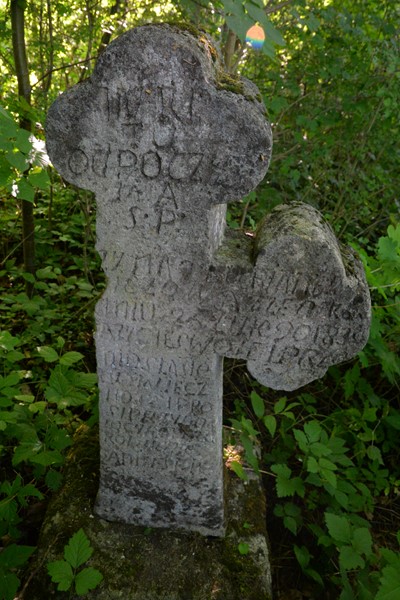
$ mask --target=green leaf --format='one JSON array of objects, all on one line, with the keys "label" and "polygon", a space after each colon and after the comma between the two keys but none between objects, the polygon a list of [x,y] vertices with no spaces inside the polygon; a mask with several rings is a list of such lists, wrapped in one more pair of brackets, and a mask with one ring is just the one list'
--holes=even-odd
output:
[{"label": "green leaf", "polygon": [[76,577],[75,581],[75,585],[76,591],[78,596],[82,596],[86,594],[90,590],[96,588],[100,584],[103,579],[103,575],[96,569],[92,567],[88,567],[79,572]]},{"label": "green leaf", "polygon": [[237,36],[242,42],[245,42],[246,34],[249,28],[254,24],[252,19],[247,15],[243,11],[243,15],[238,15],[226,16],[226,22],[228,26]]},{"label": "green leaf", "polygon": [[299,547],[296,545],[294,545],[294,549],[297,560],[303,570],[304,569],[309,566],[311,556],[308,550],[305,546]]},{"label": "green leaf", "polygon": [[240,554],[243,555],[245,555],[249,553],[249,546],[248,544],[244,542],[240,542],[238,545],[238,549]]},{"label": "green leaf", "polygon": [[345,398],[348,399],[352,397],[354,393],[357,383],[360,377],[360,367],[357,362],[352,368],[347,370],[344,377],[344,386]]},{"label": "green leaf", "polygon": [[283,412],[285,410],[286,406],[288,400],[287,397],[282,397],[278,399],[274,406],[274,412],[275,414],[279,414]]},{"label": "green leaf", "polygon": [[300,497],[304,497],[305,490],[303,482],[300,477],[295,477],[291,478],[291,469],[284,464],[275,464],[271,466],[271,470],[277,475],[276,484],[276,488],[278,497],[284,497],[293,496],[297,493]]},{"label": "green leaf", "polygon": [[15,144],[17,148],[27,155],[31,152],[32,148],[32,144],[31,140],[32,134],[25,129],[18,127],[16,134],[16,142]]},{"label": "green leaf", "polygon": [[36,441],[26,442],[21,443],[20,445],[16,447],[12,460],[13,467],[19,464],[24,461],[31,461],[41,449],[42,445],[38,439]]},{"label": "green leaf", "polygon": [[237,461],[233,461],[231,462],[230,463],[230,467],[239,478],[243,480],[247,480],[248,477],[241,463]]},{"label": "green leaf", "polygon": [[372,461],[377,461],[379,464],[384,465],[384,463],[380,449],[377,447],[372,445],[367,447],[367,454],[368,458]]},{"label": "green leaf", "polygon": [[319,473],[320,469],[319,465],[315,457],[311,456],[307,458],[307,471],[311,473]]},{"label": "green leaf", "polygon": [[19,501],[22,506],[27,506],[27,502],[26,498],[29,497],[35,497],[39,499],[43,499],[44,496],[34,484],[27,484],[20,489],[17,495]]},{"label": "green leaf", "polygon": [[26,155],[19,151],[8,151],[5,156],[10,165],[14,167],[18,171],[22,173],[26,170],[28,166],[27,157]]},{"label": "green leaf", "polygon": [[46,474],[45,481],[46,485],[53,491],[57,491],[61,486],[62,482],[62,477],[61,472],[50,469]]},{"label": "green leaf", "polygon": [[31,394],[18,394],[20,395],[15,395],[14,398],[19,402],[30,404],[34,401],[35,397]]},{"label": "green leaf", "polygon": [[400,249],[400,224],[399,222],[395,228],[393,225],[389,225],[387,231],[388,237],[396,242]]},{"label": "green leaf", "polygon": [[337,515],[331,513],[325,512],[325,520],[330,536],[337,542],[341,542],[350,543],[351,539],[351,532],[350,525],[346,517]]},{"label": "green leaf", "polygon": [[223,4],[224,10],[225,13],[229,13],[242,17],[243,13],[243,5],[242,0],[223,0]]},{"label": "green leaf", "polygon": [[264,10],[259,6],[255,5],[258,3],[245,2],[245,7],[246,11],[254,21],[255,22],[262,23],[266,17]]},{"label": "green leaf", "polygon": [[397,262],[398,258],[397,249],[397,245],[394,240],[387,237],[381,237],[378,242],[378,254],[382,261]]},{"label": "green leaf", "polygon": [[43,414],[49,404],[45,401],[39,401],[29,405],[29,411],[34,414],[37,413]]},{"label": "green leaf", "polygon": [[290,516],[285,516],[283,519],[284,525],[293,535],[297,535],[298,527],[298,525],[296,519]]},{"label": "green leaf", "polygon": [[0,107],[0,131],[2,131],[4,127],[9,127],[11,128],[11,132],[16,132],[18,128],[17,124],[14,121],[12,116],[6,109],[1,106]]},{"label": "green leaf", "polygon": [[320,457],[318,461],[319,464],[322,469],[326,469],[332,471],[334,471],[338,468],[337,467],[334,463],[327,459],[323,457]]},{"label": "green leaf", "polygon": [[245,458],[247,462],[254,470],[257,474],[259,472],[259,468],[258,459],[255,450],[255,446],[253,442],[246,433],[242,433],[240,437],[241,442],[245,450]]},{"label": "green leaf", "polygon": [[59,363],[63,365],[68,367],[74,364],[84,358],[84,355],[79,352],[71,351],[70,351],[61,356]]},{"label": "green leaf", "polygon": [[20,581],[18,577],[13,573],[7,572],[0,568],[0,591],[2,600],[14,600],[18,589],[20,585]]},{"label": "green leaf", "polygon": [[17,198],[29,201],[30,202],[34,202],[35,194],[35,189],[31,185],[26,178],[22,178],[18,180],[17,185],[18,189],[17,194]]},{"label": "green leaf", "polygon": [[38,188],[42,190],[46,190],[49,188],[50,182],[48,174],[46,170],[42,170],[38,172],[30,172],[28,176],[28,181],[34,188]]},{"label": "green leaf", "polygon": [[41,465],[46,467],[53,465],[62,465],[64,462],[64,458],[61,453],[57,450],[46,450],[33,455],[29,459],[32,463]]},{"label": "green leaf", "polygon": [[90,390],[96,385],[97,381],[97,373],[85,373],[74,371],[70,371],[68,375],[69,380],[75,387]]},{"label": "green leaf", "polygon": [[392,566],[387,566],[382,569],[382,575],[380,581],[380,586],[377,595],[375,596],[375,600],[398,600],[400,597],[400,570],[395,568]]},{"label": "green leaf", "polygon": [[336,489],[337,485],[337,478],[335,474],[332,470],[328,469],[321,468],[320,473],[321,477],[326,480],[329,485]]},{"label": "green leaf", "polygon": [[356,552],[352,546],[345,545],[340,548],[339,557],[339,562],[342,568],[346,570],[351,570],[359,568],[364,568],[365,562],[361,556]]},{"label": "green leaf", "polygon": [[41,280],[50,279],[57,279],[58,275],[54,271],[52,266],[47,266],[36,271],[36,277]]},{"label": "green leaf", "polygon": [[317,442],[319,441],[321,437],[322,429],[320,425],[317,421],[310,421],[304,425],[304,431],[308,438],[310,443]]},{"label": "green leaf", "polygon": [[85,403],[87,399],[86,395],[78,391],[69,379],[69,373],[65,373],[62,371],[63,367],[59,365],[54,368],[48,381],[48,384],[45,390],[45,396],[48,401],[58,404],[60,409],[64,408],[69,405],[77,406]]},{"label": "green leaf", "polygon": [[5,377],[0,376],[0,389],[3,390],[6,388],[10,388],[17,385],[23,376],[18,372],[13,370],[10,374]]},{"label": "green leaf", "polygon": [[88,560],[93,553],[93,549],[91,548],[89,540],[84,532],[82,528],[72,536],[64,551],[64,557],[70,564],[74,569],[78,568],[80,566]]},{"label": "green leaf", "polygon": [[262,418],[264,414],[265,410],[264,401],[255,391],[252,391],[250,396],[253,409],[253,410],[255,414],[258,418]]},{"label": "green leaf", "polygon": [[353,536],[352,545],[356,553],[363,554],[367,557],[371,555],[372,551],[372,538],[369,529],[365,527],[355,529]]},{"label": "green leaf", "polygon": [[306,435],[305,435],[304,431],[295,429],[293,430],[294,436],[295,438],[298,443],[300,449],[306,454],[308,454],[309,450],[309,442]]},{"label": "green leaf", "polygon": [[57,427],[57,425],[51,425],[47,432],[45,440],[47,446],[61,451],[70,446],[72,442],[70,436],[66,430],[62,428]]},{"label": "green leaf", "polygon": [[17,345],[20,343],[18,337],[15,337],[11,335],[8,331],[0,331],[0,348],[5,350],[8,351],[12,351],[15,347]]},{"label": "green leaf", "polygon": [[25,272],[21,274],[23,275],[21,276],[25,279],[24,280],[30,283],[35,283],[35,280],[36,282],[34,275],[31,273]]},{"label": "green leaf", "polygon": [[263,420],[264,424],[271,436],[272,437],[274,437],[276,430],[277,426],[277,422],[275,417],[272,415],[266,415]]},{"label": "green leaf", "polygon": [[[310,451],[314,456],[319,457],[323,457],[332,454],[332,450],[327,446],[327,440],[325,443],[319,442],[313,442],[310,446]],[[321,459],[322,458],[319,458],[319,463]]]},{"label": "green leaf", "polygon": [[0,552],[0,565],[9,569],[20,567],[26,563],[29,558],[35,550],[35,547],[19,545],[15,544],[11,544],[5,548]]},{"label": "green leaf", "polygon": [[[317,582],[320,587],[323,588],[324,586],[324,582],[321,576],[318,572],[311,568],[307,568],[306,570],[305,568],[305,574],[312,579]],[[353,597],[352,600],[354,600]]]},{"label": "green leaf", "polygon": [[59,560],[48,563],[47,568],[52,581],[58,584],[58,591],[66,591],[70,589],[74,579],[74,575],[71,566],[67,561]]},{"label": "green leaf", "polygon": [[59,356],[57,352],[52,347],[46,346],[38,346],[37,350],[40,356],[47,362],[54,362],[59,360]]}]

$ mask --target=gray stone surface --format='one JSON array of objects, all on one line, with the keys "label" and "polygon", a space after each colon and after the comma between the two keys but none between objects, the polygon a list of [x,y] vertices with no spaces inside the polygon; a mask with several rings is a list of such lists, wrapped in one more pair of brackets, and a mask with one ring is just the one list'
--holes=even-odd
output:
[{"label": "gray stone surface", "polygon": [[92,77],[61,95],[48,112],[47,147],[54,164],[66,180],[97,193],[97,246],[109,283],[96,308],[96,342],[100,395],[101,476],[96,513],[106,519],[155,526],[184,528],[210,535],[224,534],[222,458],[222,365],[224,356],[247,359],[250,372],[265,385],[291,391],[322,375],[329,365],[351,358],[367,341],[369,324],[369,296],[360,262],[349,252],[344,253],[316,210],[301,204],[279,207],[264,220],[254,238],[225,231],[226,202],[236,200],[254,188],[266,173],[271,153],[271,131],[252,83],[230,81],[221,73],[216,53],[204,35],[198,38],[175,27],[154,25],[131,30],[113,42],[100,58]]}]

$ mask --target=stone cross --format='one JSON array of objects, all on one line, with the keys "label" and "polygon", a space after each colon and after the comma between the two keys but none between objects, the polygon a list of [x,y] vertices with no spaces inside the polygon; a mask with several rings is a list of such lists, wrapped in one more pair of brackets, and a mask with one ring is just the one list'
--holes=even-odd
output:
[{"label": "stone cross", "polygon": [[97,194],[97,245],[108,285],[96,308],[96,344],[100,397],[101,477],[95,512],[104,519],[151,526],[184,528],[208,535],[224,535],[222,439],[222,372],[224,356],[245,359],[251,373],[262,383],[276,389],[293,390],[324,374],[328,366],[351,358],[368,340],[370,301],[361,264],[350,251],[344,251],[316,210],[302,203],[280,206],[264,219],[254,237],[225,229],[226,202],[239,199],[263,180],[271,154],[271,131],[255,86],[246,80],[235,81],[223,74],[215,49],[203,34],[194,35],[175,26],[153,25],[132,29],[113,42],[99,58],[92,77],[61,95],[50,109],[47,122],[47,148],[53,163],[67,181]]}]

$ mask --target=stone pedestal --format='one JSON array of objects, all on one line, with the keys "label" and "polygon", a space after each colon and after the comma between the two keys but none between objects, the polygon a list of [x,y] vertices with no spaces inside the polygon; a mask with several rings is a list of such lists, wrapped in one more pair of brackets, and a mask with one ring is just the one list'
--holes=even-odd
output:
[{"label": "stone pedestal", "polygon": [[[98,484],[98,438],[93,431],[83,430],[74,444],[66,469],[64,486],[51,502],[43,526],[36,561],[30,571],[37,570],[25,594],[28,600],[66,599],[67,593],[57,591],[47,572],[47,562],[63,559],[63,548],[72,535],[82,527],[95,552],[85,566],[92,566],[101,571],[105,578],[98,588],[84,596],[90,600],[271,600],[271,579],[265,523],[265,499],[258,479],[253,478],[244,483],[225,467],[225,509],[227,524],[225,538],[206,537],[198,533],[148,528],[104,521],[92,513]],[[241,555],[238,548],[239,543],[248,544],[248,554]],[[73,600],[78,600],[78,596],[72,595]]]}]

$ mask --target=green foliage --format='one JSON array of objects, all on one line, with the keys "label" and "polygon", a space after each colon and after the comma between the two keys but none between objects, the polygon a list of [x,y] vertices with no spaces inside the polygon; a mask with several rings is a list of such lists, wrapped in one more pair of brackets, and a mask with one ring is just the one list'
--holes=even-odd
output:
[{"label": "green foliage", "polygon": [[0,551],[0,600],[14,600],[15,596],[20,584],[20,580],[14,571],[25,564],[35,549],[34,547],[12,544]]},{"label": "green foliage", "polygon": [[248,29],[257,22],[263,28],[266,35],[266,40],[262,47],[262,51],[268,56],[273,58],[275,54],[275,49],[274,45],[284,46],[285,42],[280,32],[276,29],[268,18],[262,0],[251,0],[247,2],[240,0],[222,0],[224,18],[227,25],[237,36],[242,43],[244,43]]},{"label": "green foliage", "polygon": [[[181,19],[183,15],[218,39],[223,54],[231,32],[236,34],[233,67],[259,86],[273,126],[274,154],[268,175],[258,188],[228,210],[229,226],[254,231],[261,216],[276,204],[300,199],[319,208],[340,238],[361,253],[371,290],[373,315],[369,344],[354,362],[331,369],[324,380],[291,395],[274,394],[242,376],[238,389],[249,387],[248,402],[237,403],[230,420],[243,446],[243,460],[233,460],[230,468],[245,480],[250,467],[265,475],[275,518],[289,537],[300,570],[316,587],[315,597],[331,597],[394,600],[400,594],[398,527],[389,526],[390,535],[383,537],[380,506],[393,515],[400,488],[398,441],[400,427],[399,382],[399,348],[400,228],[398,224],[399,100],[400,55],[397,36],[399,16],[394,2],[338,0],[334,2],[298,0],[288,3],[265,3],[260,0],[180,1],[168,4],[134,2],[125,12],[126,3],[106,2],[86,4],[76,0],[55,3],[31,2],[25,8],[33,109],[17,98],[8,4],[0,1],[0,85],[4,109],[0,107],[0,186],[2,209],[0,228],[1,325],[0,330],[0,598],[14,598],[35,541],[25,538],[27,513],[62,484],[61,468],[74,433],[81,423],[96,421],[95,362],[92,337],[94,305],[105,284],[94,248],[95,206],[91,195],[66,186],[48,166],[38,140],[49,104],[58,93],[89,75],[109,31],[115,37],[130,27],[146,22]],[[96,580],[90,567],[82,569],[85,544],[78,539],[53,571],[57,584],[84,594]],[[34,203],[37,268],[34,274],[21,270],[21,199]],[[243,44],[247,28],[259,21],[267,36],[262,52],[254,52]],[[13,120],[19,114],[36,123],[35,138]],[[33,284],[32,298],[25,293],[25,282]],[[244,542],[237,551],[247,551]]]},{"label": "green foliage", "polygon": [[[184,16],[202,25],[207,24],[208,28],[212,30],[214,35],[218,34],[218,27],[223,25],[234,33],[243,46],[244,45],[248,29],[257,23],[263,28],[266,35],[266,39],[261,49],[264,54],[271,58],[275,58],[275,46],[285,46],[285,41],[279,30],[275,26],[268,16],[268,12],[262,0],[223,0],[212,2],[208,2],[204,0],[181,0],[178,5],[183,12]],[[212,11],[209,10],[212,4]]]},{"label": "green foliage", "polygon": [[384,3],[385,9],[373,0],[360,3],[341,0],[335,3],[315,2],[293,2],[288,8],[273,15],[273,22],[285,38],[286,47],[278,52],[279,67],[262,54],[250,53],[242,68],[243,75],[258,82],[273,125],[274,151],[271,167],[247,213],[257,221],[265,209],[285,201],[303,200],[321,209],[341,236],[352,234],[365,243],[390,215],[399,210],[396,206],[398,179],[396,174],[398,123],[394,106],[398,100],[400,55],[394,33],[398,19],[393,3]]},{"label": "green foliage", "polygon": [[46,171],[42,168],[45,154],[31,133],[19,127],[8,112],[0,106],[0,192],[5,189],[16,198],[34,202],[35,189],[47,190],[50,182]]},{"label": "green foliage", "polygon": [[86,567],[78,571],[81,566],[89,560],[93,553],[93,550],[87,537],[83,530],[81,529],[73,535],[64,549],[64,560],[50,562],[47,566],[49,574],[53,582],[58,584],[56,588],[60,591],[68,591],[74,586],[76,592],[78,596],[84,596],[88,591],[96,588],[101,582],[103,578],[102,574],[96,569],[92,567]]},{"label": "green foliage", "polygon": [[[96,376],[88,367],[88,360],[93,363],[88,347],[88,333],[91,329],[92,318],[90,310],[99,292],[88,278],[99,259],[79,254],[85,246],[82,242],[82,220],[60,213],[51,222],[52,230],[38,224],[38,257],[44,260],[34,276],[23,272],[16,264],[15,258],[6,260],[0,271],[3,288],[0,303],[0,310],[3,326],[0,330],[0,456],[1,460],[0,501],[0,538],[3,542],[2,555],[15,546],[23,556],[29,511],[41,506],[42,499],[59,488],[62,482],[61,468],[75,431],[84,420],[90,424],[96,421]],[[1,567],[0,591],[13,599],[26,562],[15,565],[7,561]],[[27,278],[32,281],[34,290],[33,298],[28,298],[23,288]],[[5,244],[11,235],[5,219],[2,223]],[[79,223],[78,233],[73,240],[74,224]],[[38,204],[37,211],[40,216],[43,205]],[[66,252],[68,245],[76,252]]]},{"label": "green foliage", "polygon": [[241,555],[247,555],[249,552],[249,546],[248,544],[244,542],[240,542],[238,545],[238,550]]},{"label": "green foliage", "polygon": [[[25,354],[18,349],[22,346],[20,339],[6,331],[0,331],[0,364],[8,374],[0,377],[0,449],[3,477],[0,487],[0,539],[19,540],[22,534],[23,515],[28,507],[35,499],[42,500],[46,489],[56,491],[61,483],[61,476],[58,470],[64,463],[65,450],[71,445],[72,433],[79,422],[70,407],[84,406],[87,411],[93,401],[93,390],[96,380],[95,375],[74,370],[70,367],[84,357],[81,353],[71,351],[60,355],[52,347],[38,348],[37,356],[58,363],[48,371],[43,367],[42,372],[47,373],[48,379],[35,384],[33,372],[22,367],[26,361]],[[22,567],[34,549],[18,544],[8,544],[0,553],[0,590],[6,600],[13,599],[19,586],[19,578],[15,570]],[[12,562],[13,551],[21,557],[21,562]],[[28,477],[31,481],[25,484],[23,477]],[[64,341],[60,339],[59,347],[63,347]]]},{"label": "green foliage", "polygon": [[399,294],[400,290],[400,223],[395,226],[389,225],[387,229],[387,235],[379,238],[376,245],[376,256],[368,256],[365,250],[358,248],[362,258],[375,303],[369,345],[362,356],[363,366],[372,365],[377,358],[382,367],[384,374],[391,383],[395,383],[400,375],[400,358],[398,350],[398,343],[400,332]]},{"label": "green foliage", "polygon": [[[239,435],[240,442],[244,450],[244,458],[247,465],[249,465],[257,474],[259,471],[259,458],[257,452],[257,446],[256,437],[260,434],[255,429],[251,420],[242,416],[240,421],[236,419],[231,420],[233,428]],[[242,479],[246,479],[247,476],[241,464],[234,461],[232,464],[232,468]]]},{"label": "green foliage", "polygon": [[[382,549],[382,556],[387,565],[382,568],[379,584],[379,588],[375,600],[394,600],[399,596],[400,590],[400,553],[396,553],[387,549]],[[400,530],[397,536],[400,545]]]},{"label": "green foliage", "polygon": [[[307,391],[295,396],[294,400],[276,395],[272,404],[265,399],[269,393],[257,384],[253,384],[249,404],[253,415],[251,427],[248,423],[249,415],[242,414],[240,419],[231,421],[251,443],[263,436],[269,451],[257,463],[257,467],[273,479],[276,497],[274,513],[294,538],[294,554],[303,573],[320,588],[331,586],[339,588],[341,600],[353,598],[396,598],[399,590],[399,568],[400,552],[377,546],[371,525],[377,504],[382,496],[388,500],[399,496],[400,472],[398,464],[398,432],[400,428],[400,405],[393,401],[393,390],[398,388],[400,374],[397,347],[399,336],[399,276],[400,272],[399,227],[390,225],[386,233],[376,241],[374,255],[361,251],[372,296],[374,319],[369,343],[352,364],[331,368],[325,386],[329,391],[328,408],[317,409],[317,396],[320,406],[325,383],[316,384],[316,395]],[[249,446],[245,455],[252,453]],[[333,565],[330,572],[326,566]],[[300,542],[308,539],[307,545]]]}]

